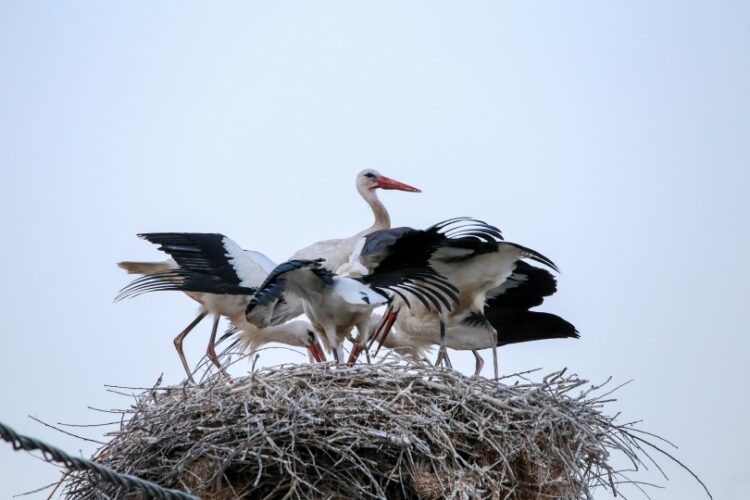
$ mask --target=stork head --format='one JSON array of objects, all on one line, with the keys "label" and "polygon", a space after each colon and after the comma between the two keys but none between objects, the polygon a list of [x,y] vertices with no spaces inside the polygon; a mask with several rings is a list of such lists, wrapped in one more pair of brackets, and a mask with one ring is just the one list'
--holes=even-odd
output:
[{"label": "stork head", "polygon": [[307,348],[309,352],[311,357],[317,362],[322,363],[326,361],[326,357],[324,352],[313,330],[308,329],[306,332],[307,334],[307,339],[308,343]]},{"label": "stork head", "polygon": [[362,192],[369,192],[379,188],[389,190],[398,190],[410,192],[421,192],[421,190],[390,178],[384,176],[374,169],[365,169],[357,174],[356,183],[358,189]]},{"label": "stork head", "polygon": [[304,346],[308,351],[311,359],[317,362],[326,362],[326,357],[322,348],[310,324],[305,321],[293,321],[285,324],[289,328],[297,339],[299,343],[298,345]]}]

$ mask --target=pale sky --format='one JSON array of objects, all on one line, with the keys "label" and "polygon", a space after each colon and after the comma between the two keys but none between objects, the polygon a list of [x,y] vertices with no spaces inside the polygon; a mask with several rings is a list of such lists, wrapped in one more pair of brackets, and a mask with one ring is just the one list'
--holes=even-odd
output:
[{"label": "pale sky", "polygon": [[[114,305],[112,299],[128,280],[115,261],[161,258],[155,248],[134,236],[145,231],[219,231],[279,262],[314,240],[349,236],[371,224],[371,214],[353,189],[355,173],[368,167],[423,189],[422,194],[382,193],[395,225],[422,227],[452,216],[475,216],[501,227],[507,239],[539,250],[560,265],[559,292],[542,307],[576,324],[582,339],[513,346],[501,351],[501,371],[508,373],[540,367],[545,373],[564,367],[594,382],[634,380],[606,410],[680,445],[674,454],[704,479],[717,499],[750,499],[747,465],[747,325],[750,239],[747,232],[750,126],[750,3],[710,1],[426,2],[43,2],[6,0],[0,4],[0,207],[5,236],[1,245],[5,331],[0,368],[0,421],[72,452],[90,455],[97,446],[48,430],[27,417],[81,425],[106,422],[112,417],[87,408],[125,407],[128,400],[106,391],[104,385],[150,386],[162,372],[167,383],[178,383],[184,375],[171,340],[195,315],[196,305],[180,294],[154,294]],[[56,469],[0,443],[0,498],[6,498],[56,480]],[[701,488],[682,470],[662,458],[669,482],[650,472],[635,477],[667,487],[648,492],[654,500],[703,498]],[[187,358],[197,362],[206,346],[208,322],[186,339]],[[278,348],[261,354],[265,365],[304,359]],[[452,354],[463,372],[473,371],[471,353]],[[76,431],[100,439],[97,428]]]}]

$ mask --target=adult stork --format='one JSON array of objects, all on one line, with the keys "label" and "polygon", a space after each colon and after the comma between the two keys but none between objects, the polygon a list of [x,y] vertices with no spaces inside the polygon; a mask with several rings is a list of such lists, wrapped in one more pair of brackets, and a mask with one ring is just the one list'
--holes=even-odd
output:
[{"label": "adult stork", "polygon": [[[446,349],[446,328],[458,322],[459,318],[470,317],[483,328],[492,339],[497,338],[497,332],[484,315],[484,309],[489,291],[502,285],[512,273],[516,263],[523,258],[535,260],[557,271],[555,264],[539,252],[515,243],[503,241],[500,230],[484,222],[471,218],[461,217],[443,221],[423,231],[406,228],[398,228],[379,231],[366,236],[358,245],[347,263],[348,269],[358,269],[361,274],[366,275],[375,263],[387,261],[391,253],[406,245],[411,245],[416,241],[426,242],[435,249],[429,260],[429,266],[458,290],[458,299],[449,314],[436,315],[431,311],[420,311],[416,308],[410,308],[410,314],[401,321],[406,323],[411,318],[424,316],[435,324],[435,330],[439,332],[441,340],[437,363],[443,358],[449,366]],[[398,316],[400,306],[397,299],[389,308],[384,319],[384,330],[382,338],[386,338],[389,329]],[[496,351],[493,346],[493,357],[496,379],[498,375]],[[426,321],[420,318],[420,325]],[[496,346],[494,339],[492,345]]]},{"label": "adult stork", "polygon": [[[510,277],[501,285],[489,291],[486,307],[481,318],[469,311],[451,318],[451,323],[446,329],[446,347],[456,350],[471,350],[476,358],[475,376],[479,375],[484,363],[477,350],[539,340],[573,338],[579,338],[578,332],[572,324],[556,315],[529,310],[542,304],[545,298],[555,293],[557,287],[555,277],[546,270],[518,260]],[[396,326],[380,345],[402,353],[408,353],[418,359],[428,349],[440,343],[433,314],[420,314],[412,310],[399,316]],[[496,340],[487,334],[486,321],[501,334]],[[370,334],[375,335],[375,329],[370,329]]]},{"label": "adult stork", "polygon": [[364,236],[378,230],[391,228],[391,220],[388,211],[377,195],[377,189],[390,190],[397,190],[409,192],[421,192],[419,189],[387,177],[372,169],[366,169],[356,174],[356,187],[359,194],[370,207],[374,217],[374,223],[369,227],[348,238],[327,240],[318,242],[301,249],[294,253],[289,260],[315,260],[320,258],[325,259],[324,268],[335,272],[341,264],[345,263],[358,241]]},{"label": "adult stork", "polygon": [[[122,262],[117,264],[130,273],[143,275],[122,289],[116,300],[133,297],[147,292],[173,290],[182,291],[202,305],[198,315],[173,341],[189,379],[194,381],[182,348],[183,340],[198,323],[209,314],[213,314],[214,320],[211,335],[206,352],[207,356],[218,368],[222,368],[215,351],[216,335],[220,316],[227,317],[247,340],[247,345],[274,341],[307,348],[312,358],[317,361],[325,361],[321,347],[309,335],[310,328],[298,323],[283,325],[287,320],[302,314],[302,303],[294,297],[280,299],[271,309],[265,323],[249,324],[243,314],[257,286],[261,284],[275,266],[271,260],[260,252],[243,250],[231,239],[217,233],[148,233],[139,236],[159,246],[173,259],[162,262]],[[212,256],[210,272],[200,256],[205,253]]]}]

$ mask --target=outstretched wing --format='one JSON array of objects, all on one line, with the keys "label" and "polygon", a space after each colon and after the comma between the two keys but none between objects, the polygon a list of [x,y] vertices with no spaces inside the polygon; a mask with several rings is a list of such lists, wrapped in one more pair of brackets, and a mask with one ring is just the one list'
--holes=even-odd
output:
[{"label": "outstretched wing", "polygon": [[482,251],[491,251],[497,248],[497,242],[503,239],[499,229],[476,219],[460,217],[440,222],[424,230],[418,230],[406,227],[377,231],[368,235],[357,246],[349,262],[349,268],[359,272],[365,282],[397,294],[408,304],[408,300],[402,293],[407,292],[415,296],[429,308],[450,310],[453,302],[457,300],[457,289],[447,278],[436,271],[433,265],[436,259],[454,261],[468,258]]},{"label": "outstretched wing", "polygon": [[359,246],[359,255],[351,260],[358,261],[360,266],[368,271],[360,279],[375,288],[388,291],[400,297],[409,305],[408,296],[416,297],[427,309],[450,310],[457,299],[457,289],[443,276],[436,271],[431,264],[435,252],[442,248],[449,237],[441,232],[441,226],[437,225],[424,230],[418,230],[403,227],[375,232],[367,236]]},{"label": "outstretched wing", "polygon": [[257,252],[243,251],[232,239],[217,233],[146,233],[139,236],[152,243],[159,245],[159,249],[169,254],[175,261],[168,269],[150,273],[135,280],[122,289],[115,300],[119,300],[154,291],[175,291],[226,294],[251,295],[269,273],[263,267],[269,265],[267,257]]},{"label": "outstretched wing", "polygon": [[218,276],[178,268],[173,270],[145,275],[134,280],[122,289],[114,300],[117,301],[138,296],[145,293],[160,291],[171,291],[196,292],[218,294],[245,295],[251,295],[255,293],[256,287],[246,287],[225,282]]},{"label": "outstretched wing", "polygon": [[502,240],[502,235],[499,229],[476,219],[461,217],[443,221],[423,230],[402,227],[376,231],[364,237],[351,256],[349,261],[356,261],[371,273],[379,265],[381,270],[403,266],[403,261],[423,264],[437,255],[443,258],[455,258],[468,256],[482,248],[481,243],[489,245],[488,249],[495,249],[497,241]]},{"label": "outstretched wing", "polygon": [[145,233],[138,236],[152,243],[159,245],[159,249],[169,254],[176,262],[181,269],[210,275],[221,279],[224,283],[246,287],[258,287],[268,274],[261,263],[254,259],[254,253],[245,251],[231,239],[221,234],[215,233]]}]

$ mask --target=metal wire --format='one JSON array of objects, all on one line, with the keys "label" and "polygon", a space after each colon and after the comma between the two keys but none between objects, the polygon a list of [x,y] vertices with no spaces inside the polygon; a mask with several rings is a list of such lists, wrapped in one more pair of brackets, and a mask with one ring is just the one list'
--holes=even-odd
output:
[{"label": "metal wire", "polygon": [[127,489],[137,489],[146,492],[150,498],[166,500],[200,500],[196,496],[177,490],[164,488],[154,483],[131,475],[119,473],[113,470],[84,458],[71,456],[59,449],[32,438],[18,434],[11,428],[0,422],[0,438],[12,444],[14,450],[37,451],[42,452],[44,459],[49,462],[57,462],[63,464],[67,469],[90,472],[98,476],[101,481],[111,483]]}]

